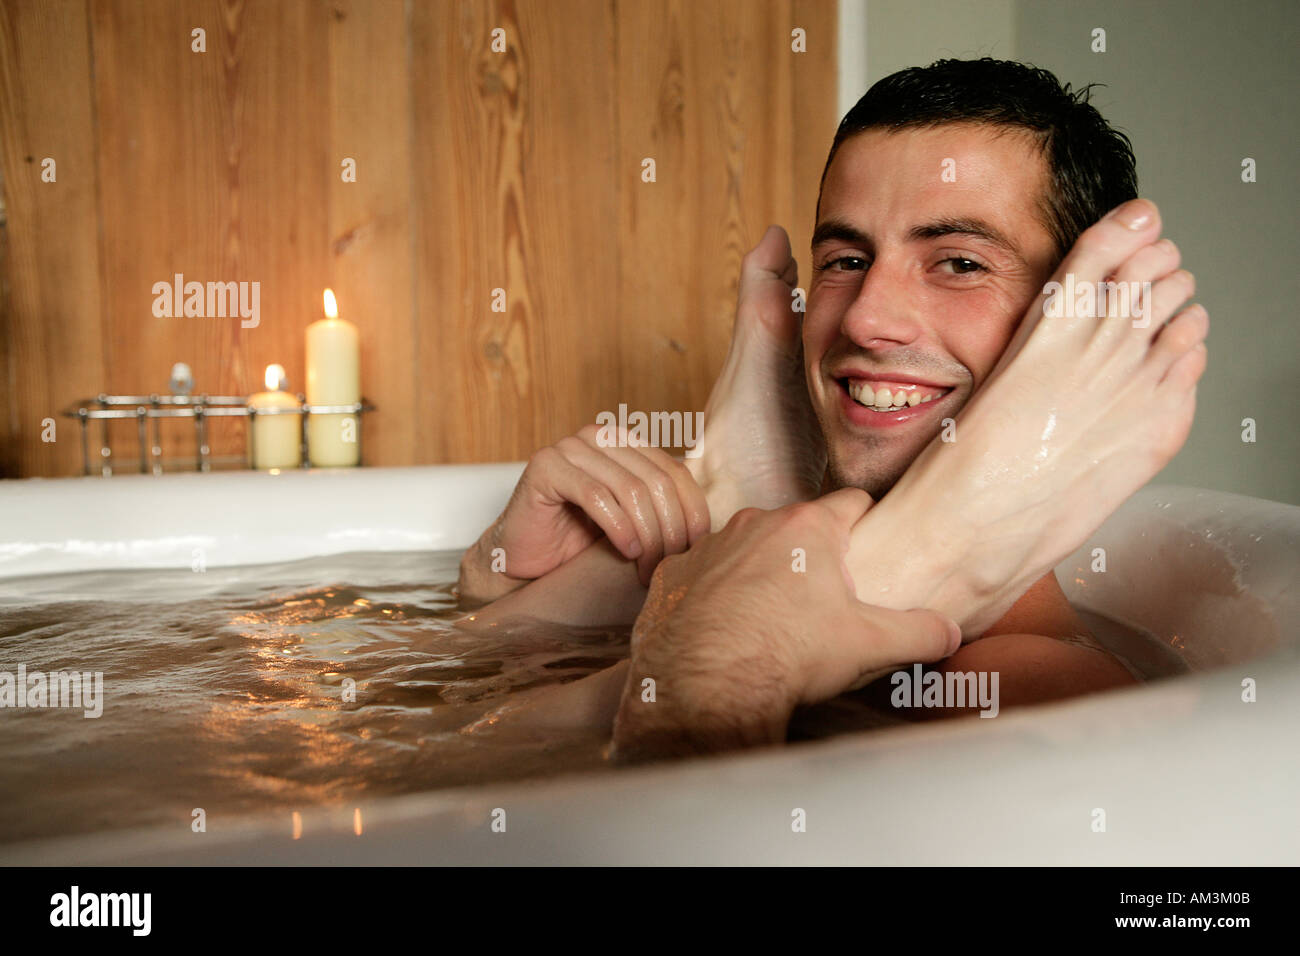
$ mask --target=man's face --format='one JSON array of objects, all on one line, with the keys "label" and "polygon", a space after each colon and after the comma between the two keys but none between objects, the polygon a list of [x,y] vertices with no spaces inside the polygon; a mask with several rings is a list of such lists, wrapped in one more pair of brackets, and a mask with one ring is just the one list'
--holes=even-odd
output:
[{"label": "man's face", "polygon": [[1055,246],[1035,207],[1048,186],[1048,166],[1025,134],[964,124],[898,132],[871,130],[843,142],[826,174],[812,250],[813,277],[804,324],[805,371],[811,400],[828,446],[830,487],[858,486],[878,500],[986,379],[1055,265]]}]

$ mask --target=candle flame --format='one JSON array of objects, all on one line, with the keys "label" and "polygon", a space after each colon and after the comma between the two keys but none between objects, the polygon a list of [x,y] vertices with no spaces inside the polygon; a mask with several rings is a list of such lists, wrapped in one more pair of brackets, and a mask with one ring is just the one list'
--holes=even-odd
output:
[{"label": "candle flame", "polygon": [[287,377],[284,368],[279,364],[272,364],[267,366],[264,379],[266,390],[273,391],[281,389],[287,382]]},{"label": "candle flame", "polygon": [[332,290],[327,288],[323,292],[324,309],[326,316],[331,319],[337,318],[338,314],[336,299]]}]

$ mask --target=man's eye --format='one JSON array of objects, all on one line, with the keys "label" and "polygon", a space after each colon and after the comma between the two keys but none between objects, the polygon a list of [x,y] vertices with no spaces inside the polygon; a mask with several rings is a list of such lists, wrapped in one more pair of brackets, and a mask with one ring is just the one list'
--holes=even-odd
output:
[{"label": "man's eye", "polygon": [[[848,256],[831,259],[822,266],[822,270],[841,271],[859,271],[867,265],[866,260],[860,257]],[[843,265],[842,269],[835,267]]]},{"label": "man's eye", "polygon": [[954,274],[970,274],[974,272],[988,272],[987,268],[981,264],[972,260],[961,257],[951,257],[942,260],[942,263],[954,263]]}]

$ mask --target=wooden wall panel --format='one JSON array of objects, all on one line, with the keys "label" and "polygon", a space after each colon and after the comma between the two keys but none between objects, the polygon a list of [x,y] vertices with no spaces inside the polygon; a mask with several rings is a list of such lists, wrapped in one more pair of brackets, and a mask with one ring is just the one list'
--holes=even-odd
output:
[{"label": "wooden wall panel", "polygon": [[[363,391],[380,408],[363,419],[364,461],[375,464],[408,465],[416,462],[420,388],[415,342],[417,334],[413,276],[412,123],[408,33],[404,0],[333,0],[329,5],[330,125],[328,168],[328,285],[334,289],[345,317],[357,324],[361,335]],[[344,182],[341,164],[346,157],[357,161],[356,182]]]},{"label": "wooden wall panel", "polygon": [[[618,63],[622,200],[620,210],[623,393],[632,409],[702,410],[730,342],[741,258],[774,222],[787,228],[806,288],[817,178],[837,120],[834,114],[834,13],[831,4],[775,2],[749,5],[739,17],[734,3],[673,0],[663,4],[620,4]],[[656,159],[657,180],[647,184],[637,175],[646,156]],[[793,52],[790,33],[797,27],[806,31],[809,53]]]},{"label": "wooden wall panel", "polygon": [[[617,243],[613,154],[616,128],[611,80],[613,48],[611,5],[603,0],[503,0],[497,3],[416,4],[412,26],[420,366],[428,399],[421,406],[419,461],[475,461],[520,459],[592,418],[617,387]],[[492,30],[505,30],[505,52],[490,50]],[[505,291],[505,311],[493,311],[495,288]]]},{"label": "wooden wall panel", "polygon": [[[73,474],[80,464],[74,426],[61,421],[58,447],[39,444],[39,418],[75,399],[104,389],[136,393],[163,389],[172,361],[189,361],[202,391],[240,394],[258,390],[266,363],[284,363],[296,391],[304,386],[303,328],[319,315],[321,288],[333,285],[344,314],[363,331],[363,390],[380,410],[367,418],[365,456],[369,465],[519,459],[625,401],[634,408],[701,409],[728,345],[740,257],[773,221],[792,232],[804,282],[816,181],[834,126],[834,0],[445,0],[288,0],[271,4],[226,0],[0,0],[0,152],[8,208],[5,322],[9,366],[0,467],[17,474]],[[152,285],[179,272],[196,281],[260,281],[261,325],[243,330],[236,318],[155,318]],[[43,191],[27,155],[60,153],[60,186]],[[238,456],[244,447],[242,422],[215,431],[213,452]],[[193,450],[187,429],[165,445],[169,455]],[[807,30],[809,53],[790,52],[790,30]],[[656,158],[657,183],[641,182],[641,159]],[[340,180],[342,158],[357,160],[357,183]],[[207,30],[207,53],[191,52],[193,28]],[[136,454],[130,427],[117,430],[125,457]],[[490,50],[491,30],[506,30],[507,52]],[[496,288],[505,290],[506,312],[491,309]]]},{"label": "wooden wall panel", "polygon": [[[103,342],[91,64],[85,0],[7,0],[0,8],[0,148],[6,203],[6,271],[7,385],[0,437],[0,477],[79,474],[82,458],[75,424],[56,417],[62,406],[83,393],[97,392],[106,380],[107,366]],[[41,166],[47,156],[56,162],[57,182],[41,182]],[[42,442],[42,420],[55,416],[57,442]]]},{"label": "wooden wall panel", "polygon": [[841,118],[837,110],[838,25],[835,5],[824,0],[792,0],[790,21],[806,30],[808,51],[795,59],[792,65],[792,123],[794,134],[790,142],[789,173],[794,179],[793,201],[787,226],[799,267],[799,283],[806,291],[811,282],[811,241],[816,222],[816,209],[820,180],[830,146]]},{"label": "wooden wall panel", "polygon": [[[329,103],[327,24],[323,6],[299,2],[276,4],[174,3],[164,0],[142,3],[95,0],[92,5],[102,195],[101,208],[109,356],[108,390],[129,393],[164,389],[173,361],[190,363],[198,392],[244,394],[261,389],[264,366],[275,361],[286,366],[294,390],[303,389],[303,327],[319,313],[319,294],[326,278]],[[155,317],[152,286],[179,273],[188,280],[260,282],[260,315],[257,327],[243,328],[239,318]],[[242,421],[214,421],[211,447],[216,455],[239,455],[244,447]],[[194,447],[188,429],[166,428],[165,456]],[[192,29],[206,29],[207,52],[191,51]]]}]

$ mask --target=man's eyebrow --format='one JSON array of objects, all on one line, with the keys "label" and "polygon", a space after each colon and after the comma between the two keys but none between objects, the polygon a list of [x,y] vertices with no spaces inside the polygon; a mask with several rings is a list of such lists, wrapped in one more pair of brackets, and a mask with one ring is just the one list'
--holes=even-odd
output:
[{"label": "man's eyebrow", "polygon": [[1017,244],[991,224],[977,218],[958,217],[940,219],[915,227],[909,231],[908,238],[914,240],[928,240],[950,235],[962,235],[983,239],[996,245],[1023,262],[1023,256]]},{"label": "man's eyebrow", "polygon": [[835,219],[825,219],[816,225],[811,244],[814,248],[822,243],[835,240],[844,241],[860,245],[867,246],[873,244],[869,236],[846,221]]},{"label": "man's eyebrow", "polygon": [[[969,217],[945,217],[912,228],[908,234],[908,239],[914,241],[935,239],[950,235],[966,236],[983,239],[1001,248],[1023,263],[1023,256],[1017,244],[995,227],[981,219]],[[811,244],[814,249],[821,243],[838,240],[868,247],[874,245],[871,236],[846,221],[837,219],[826,219],[816,225]]]}]

